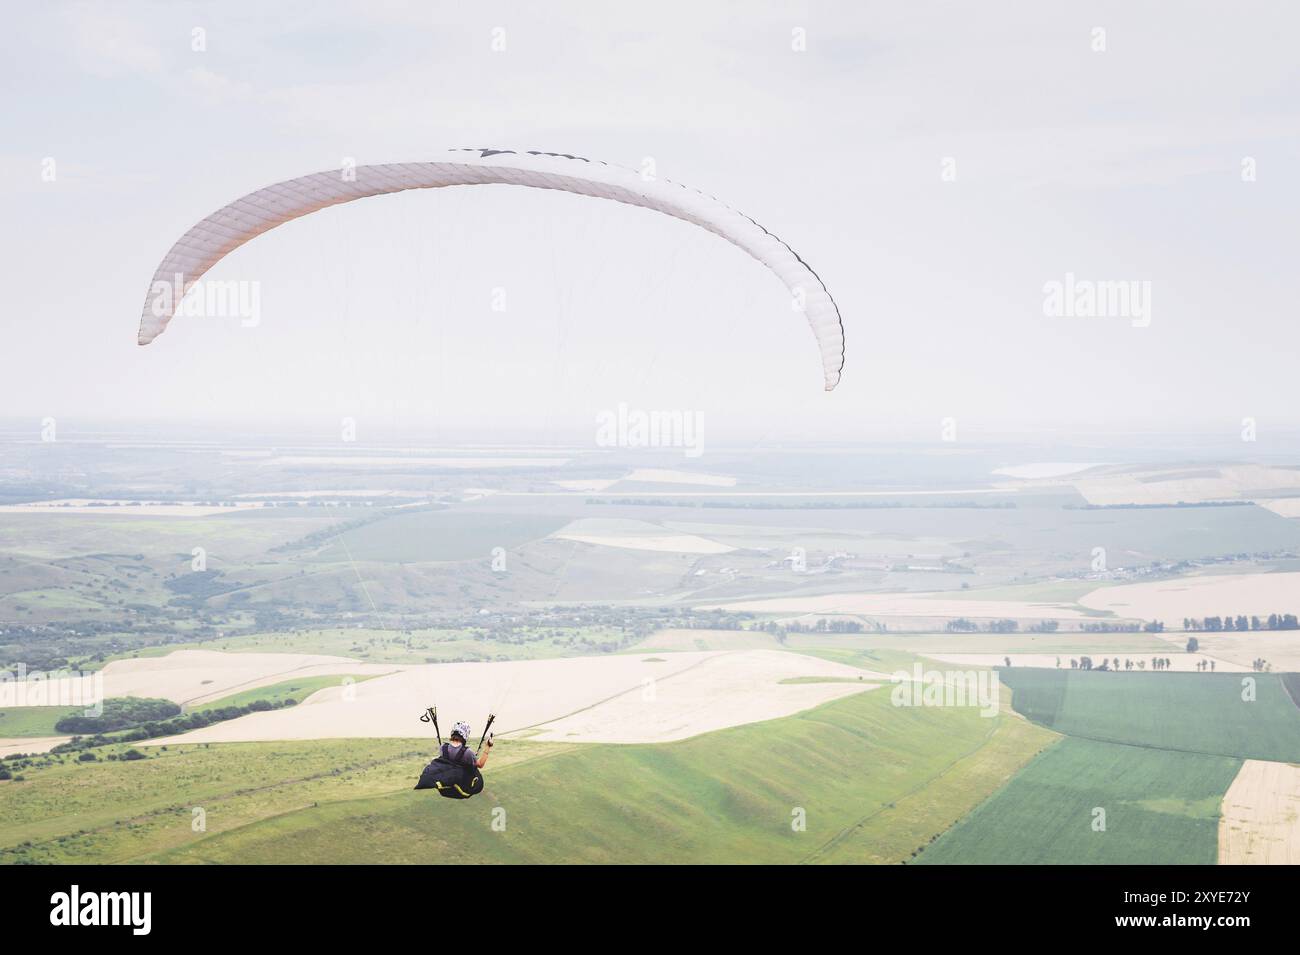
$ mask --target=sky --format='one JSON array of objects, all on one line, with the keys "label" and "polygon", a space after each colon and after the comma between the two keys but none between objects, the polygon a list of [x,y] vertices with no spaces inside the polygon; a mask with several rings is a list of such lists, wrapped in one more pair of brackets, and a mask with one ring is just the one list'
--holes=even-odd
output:
[{"label": "sky", "polygon": [[[0,259],[4,283],[0,418],[68,423],[135,421],[331,429],[346,416],[365,434],[409,430],[475,443],[507,438],[548,444],[591,433],[596,416],[616,407],[696,413],[711,435],[766,441],[939,440],[941,435],[1088,433],[1237,435],[1249,419],[1260,440],[1300,426],[1296,389],[1300,127],[1299,11],[1293,3],[1037,3],[507,3],[46,3],[10,7],[0,47]],[[657,173],[718,197],[781,236],[817,271],[841,308],[847,345],[842,385],[825,394],[812,337],[777,279],[735,247],[691,225],[617,203],[514,187],[462,187],[371,199],[316,213],[263,235],[228,257],[208,277],[256,282],[259,322],[181,317],[150,347],[135,344],[140,311],[154,268],[185,229],[223,205],[262,186],[343,164],[418,161],[452,146],[507,146],[575,153]],[[1116,315],[1081,306],[1053,314],[1051,289],[1121,282],[1136,297]]]}]

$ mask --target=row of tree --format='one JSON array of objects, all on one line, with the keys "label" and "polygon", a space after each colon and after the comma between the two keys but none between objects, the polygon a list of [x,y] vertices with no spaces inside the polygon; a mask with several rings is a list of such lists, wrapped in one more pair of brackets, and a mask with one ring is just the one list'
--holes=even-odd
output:
[{"label": "row of tree", "polygon": [[[1143,670],[1147,669],[1147,661],[1143,659],[1135,660],[1126,658],[1121,662],[1120,658],[1103,659],[1095,663],[1089,656],[1083,656],[1077,659],[1070,659],[1070,669],[1109,671],[1130,671],[1134,669]],[[1169,670],[1172,666],[1171,658],[1153,657],[1150,662],[1152,671]]]},{"label": "row of tree", "polygon": [[1264,618],[1254,615],[1248,617],[1244,615],[1229,616],[1209,616],[1201,618],[1184,618],[1184,630],[1209,632],[1279,630],[1300,630],[1300,622],[1295,614],[1281,614],[1273,613]]},{"label": "row of tree", "polygon": [[761,625],[760,629],[770,632],[809,633],[861,633],[864,629],[863,624],[856,620],[830,620],[826,618],[819,618],[815,624],[804,624],[797,621],[793,621],[779,624],[774,621],[768,621]]},{"label": "row of tree", "polygon": [[947,632],[976,632],[983,631],[993,633],[1012,633],[1018,631],[1019,623],[1013,619],[1000,619],[988,621],[982,627],[978,622],[963,618],[958,618],[948,622],[946,626]]},{"label": "row of tree", "polygon": [[114,743],[139,741],[180,734],[250,714],[293,706],[297,704],[297,699],[289,698],[280,700],[257,699],[246,704],[218,707],[186,713],[169,719],[144,722],[121,731],[112,733],[99,731],[89,735],[74,735],[72,739],[53,748],[51,753],[60,753],[86,750]]}]

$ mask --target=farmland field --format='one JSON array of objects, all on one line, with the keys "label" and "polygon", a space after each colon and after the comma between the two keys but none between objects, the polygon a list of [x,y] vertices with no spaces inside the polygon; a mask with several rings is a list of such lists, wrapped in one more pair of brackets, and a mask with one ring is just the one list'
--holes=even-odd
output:
[{"label": "farmland field", "polygon": [[499,514],[474,511],[457,513],[440,510],[420,510],[391,514],[357,528],[344,530],[313,555],[312,560],[325,562],[384,561],[398,563],[452,561],[478,558],[487,561],[494,547],[509,549],[529,541],[542,538],[563,526],[565,520],[542,515]]},{"label": "farmland field", "polygon": [[374,678],[375,674],[333,674],[313,676],[249,689],[194,706],[188,709],[199,712],[226,707],[240,707],[259,701],[282,705],[291,700],[295,703],[300,703],[318,690],[338,686],[342,683],[359,683]]},{"label": "farmland field", "polygon": [[1246,760],[1224,799],[1219,831],[1219,863],[1224,864],[1300,864],[1300,766],[1284,763]]},{"label": "farmland field", "polygon": [[1083,606],[1124,616],[1175,621],[1187,617],[1198,618],[1220,614],[1227,608],[1234,614],[1266,616],[1280,607],[1287,608],[1293,594],[1300,593],[1300,572],[1276,572],[1271,573],[1205,575],[1107,587],[1082,596],[1079,601]]},{"label": "farmland field", "polygon": [[1300,673],[1294,672],[1280,675],[1283,685],[1289,696],[1296,706],[1300,708]]},{"label": "farmland field", "polygon": [[1212,864],[1216,861],[1219,805],[1242,763],[1239,759],[1147,748],[1066,737],[1036,758],[1002,789],[920,854],[919,863],[1043,864]]},{"label": "farmland field", "polygon": [[[1063,734],[1160,749],[1267,760],[1300,761],[1300,711],[1292,704],[1276,674],[1110,672],[1011,668],[1000,671],[1003,681],[1013,689],[1013,707],[1030,719]],[[1248,689],[1253,687],[1254,697],[1249,699]]]},{"label": "farmland field", "polygon": [[[1019,772],[1010,783],[921,854],[923,863],[1214,863],[1224,851],[1220,841],[1231,834],[1233,854],[1245,855],[1247,846],[1282,845],[1273,852],[1285,853],[1286,824],[1261,810],[1258,834],[1246,806],[1267,803],[1244,782],[1236,782],[1237,799],[1230,807],[1224,801],[1245,760],[1274,760],[1257,765],[1271,772],[1300,759],[1300,717],[1277,676],[1269,674],[1111,672],[1012,668],[1000,670],[1002,681],[1013,690],[1012,707],[1030,719],[1067,736]],[[1255,697],[1243,699],[1243,678],[1254,688]],[[1094,812],[1104,811],[1104,828],[1094,828]],[[1232,819],[1220,820],[1231,809]]]},{"label": "farmland field", "polygon": [[34,706],[32,707],[11,707],[7,709],[0,708],[0,738],[48,737],[56,734],[55,724],[66,716],[76,715],[82,712],[82,708],[63,706]]}]

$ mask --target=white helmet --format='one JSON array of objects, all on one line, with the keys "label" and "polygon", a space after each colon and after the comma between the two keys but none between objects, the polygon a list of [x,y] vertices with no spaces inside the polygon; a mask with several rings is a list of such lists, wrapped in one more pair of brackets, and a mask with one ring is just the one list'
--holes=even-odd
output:
[{"label": "white helmet", "polygon": [[452,736],[461,736],[461,739],[467,742],[472,732],[469,724],[463,721],[456,723],[452,730]]}]

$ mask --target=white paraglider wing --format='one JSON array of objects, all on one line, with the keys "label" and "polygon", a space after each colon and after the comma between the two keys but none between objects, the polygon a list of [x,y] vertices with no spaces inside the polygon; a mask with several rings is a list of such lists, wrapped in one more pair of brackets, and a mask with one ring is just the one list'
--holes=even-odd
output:
[{"label": "white paraglider wing", "polygon": [[740,247],[775,273],[793,294],[794,302],[810,324],[820,350],[826,391],[836,387],[844,362],[843,329],[838,309],[821,280],[789,246],[751,219],[707,195],[666,180],[647,178],[635,171],[566,154],[474,148],[450,151],[442,161],[358,166],[314,174],[272,185],[240,198],[193,226],[168,252],[154,275],[142,314],[138,342],[146,346],[165,330],[186,292],[222,258],[251,239],[286,222],[327,207],[357,199],[409,190],[463,185],[504,184],[559,190],[651,209],[700,226]]}]

